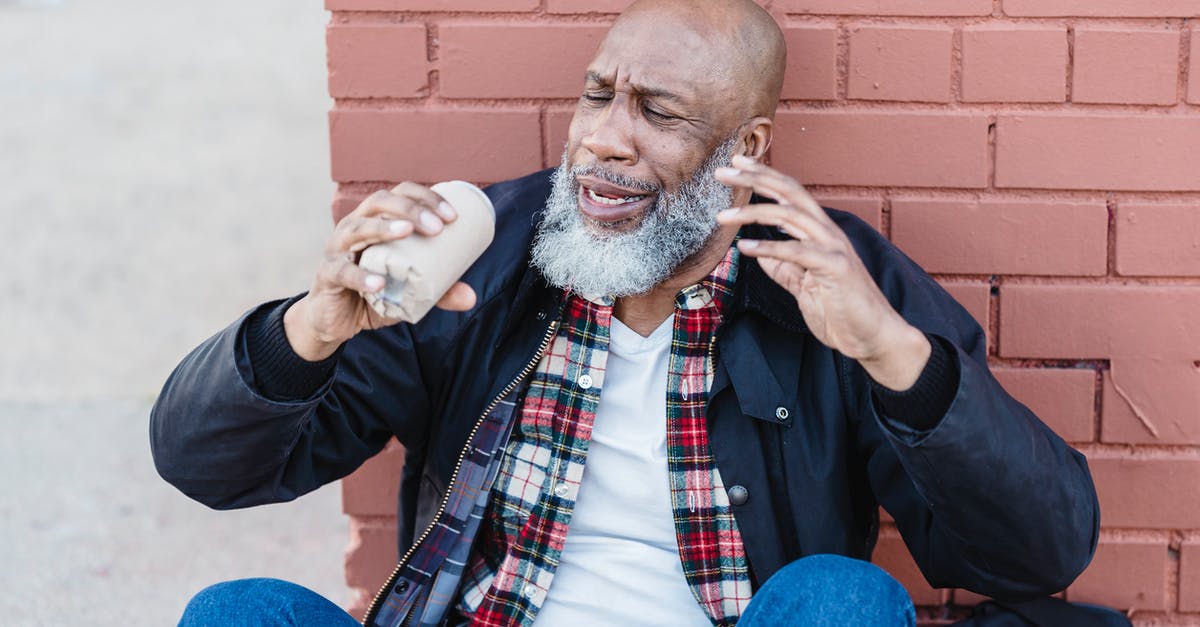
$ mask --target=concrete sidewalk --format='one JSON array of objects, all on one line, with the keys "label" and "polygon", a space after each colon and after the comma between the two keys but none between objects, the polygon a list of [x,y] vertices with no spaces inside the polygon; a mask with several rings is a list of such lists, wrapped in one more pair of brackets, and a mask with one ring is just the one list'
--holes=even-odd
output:
[{"label": "concrete sidewalk", "polygon": [[248,577],[279,577],[305,585],[342,604],[346,600],[342,576],[342,551],[347,539],[347,519],[339,514],[339,489],[332,485],[292,503],[228,512],[213,511],[182,496],[158,477],[150,461],[144,424],[148,406],[142,402],[57,404],[53,406],[0,402],[0,428],[7,435],[0,440],[0,515],[6,540],[0,546],[4,594],[0,601],[3,625],[174,625],[191,595],[216,581]]},{"label": "concrete sidewalk", "polygon": [[9,625],[172,625],[192,593],[221,579],[274,575],[307,585],[340,603],[346,601],[341,564],[348,532],[335,485],[289,504],[238,512],[214,512],[190,501],[156,477],[148,452],[147,417],[150,403],[170,370],[191,348],[256,303],[305,289],[330,226],[324,26],[328,18],[319,0],[210,1],[199,3],[164,3],[151,0],[0,0],[0,269],[0,530],[6,540],[0,544],[0,624]]}]

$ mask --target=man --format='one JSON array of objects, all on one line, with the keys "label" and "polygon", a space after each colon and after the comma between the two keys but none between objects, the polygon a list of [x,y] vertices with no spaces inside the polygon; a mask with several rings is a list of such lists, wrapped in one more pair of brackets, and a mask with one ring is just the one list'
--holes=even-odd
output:
[{"label": "man", "polygon": [[[796,181],[760,163],[770,144],[786,54],[781,33],[771,17],[751,1],[641,0],[621,15],[590,64],[560,168],[489,188],[498,216],[496,241],[433,313],[417,324],[394,324],[375,315],[359,294],[381,290],[384,281],[354,264],[364,247],[418,233],[433,237],[456,215],[434,192],[413,183],[375,194],[337,225],[309,293],[255,310],[190,354],[170,378],[152,415],[152,440],[159,473],[192,497],[220,509],[290,499],[348,474],[396,436],[407,449],[400,507],[401,562],[368,613],[367,625],[750,624],[912,624],[913,607],[898,585],[866,562],[874,545],[880,503],[892,514],[918,564],[930,582],[1012,599],[1049,594],[1067,586],[1088,563],[1098,535],[1098,504],[1084,460],[1000,388],[987,370],[983,332],[937,284],[869,227],[846,214],[821,209]],[[192,600],[184,624],[262,622],[334,624],[352,619],[327,602],[289,584],[254,580],[217,585]]]}]

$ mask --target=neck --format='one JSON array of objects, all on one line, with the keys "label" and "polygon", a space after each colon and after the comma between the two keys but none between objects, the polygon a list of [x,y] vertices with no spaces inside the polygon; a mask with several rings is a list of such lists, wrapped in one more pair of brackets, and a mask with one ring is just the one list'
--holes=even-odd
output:
[{"label": "neck", "polygon": [[717,230],[704,248],[684,261],[674,273],[648,293],[620,298],[615,302],[613,315],[628,327],[644,337],[648,336],[656,329],[673,313],[676,295],[682,289],[700,282],[712,272],[725,256],[737,233],[736,227],[727,226]]}]

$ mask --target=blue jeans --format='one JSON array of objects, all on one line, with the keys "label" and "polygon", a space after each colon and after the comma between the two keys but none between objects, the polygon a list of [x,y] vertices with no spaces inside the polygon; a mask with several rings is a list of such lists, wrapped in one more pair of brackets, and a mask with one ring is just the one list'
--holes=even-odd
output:
[{"label": "blue jeans", "polygon": [[[913,604],[902,586],[883,571],[870,563],[834,555],[814,555],[793,562],[772,576],[756,593],[739,623],[739,627],[759,627],[785,625],[813,627],[841,627],[847,625],[866,627],[914,626],[915,618]],[[358,625],[356,620],[332,602],[301,586],[275,579],[246,579],[217,584],[202,591],[192,599],[179,623],[180,627],[275,627],[294,626],[351,627]]]}]

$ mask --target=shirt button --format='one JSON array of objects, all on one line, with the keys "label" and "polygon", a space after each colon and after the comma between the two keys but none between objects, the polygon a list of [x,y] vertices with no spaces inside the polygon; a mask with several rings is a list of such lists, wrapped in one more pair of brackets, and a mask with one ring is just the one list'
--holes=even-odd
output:
[{"label": "shirt button", "polygon": [[781,406],[776,408],[775,415],[778,421],[783,422],[788,419],[790,414],[788,408]]},{"label": "shirt button", "polygon": [[593,380],[590,375],[584,374],[577,379],[577,383],[579,387],[585,390],[590,389],[593,385]]},{"label": "shirt button", "polygon": [[728,490],[728,494],[731,505],[742,505],[746,503],[749,497],[748,491],[743,485],[733,485]]},{"label": "shirt button", "polygon": [[537,588],[532,585],[528,585],[523,589],[524,596],[528,599],[532,600],[536,597],[538,592]]},{"label": "shirt button", "polygon": [[566,497],[569,491],[569,486],[564,482],[559,482],[554,488],[554,493],[559,497]]}]

